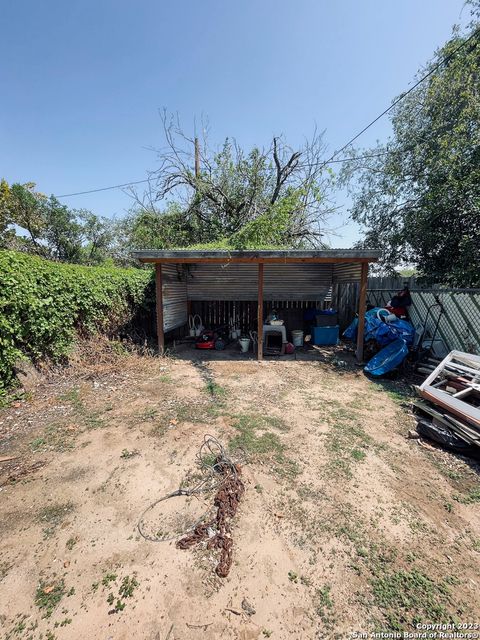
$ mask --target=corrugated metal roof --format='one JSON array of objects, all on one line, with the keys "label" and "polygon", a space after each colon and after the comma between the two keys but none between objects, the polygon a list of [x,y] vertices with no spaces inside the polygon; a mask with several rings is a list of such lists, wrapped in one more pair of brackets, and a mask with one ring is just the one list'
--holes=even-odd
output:
[{"label": "corrugated metal roof", "polygon": [[246,251],[206,250],[198,250],[181,249],[177,250],[145,250],[132,252],[133,257],[143,262],[206,262],[210,261],[229,262],[283,262],[287,263],[308,261],[329,262],[376,262],[381,255],[381,251],[373,250],[339,249],[323,250],[268,250]]}]

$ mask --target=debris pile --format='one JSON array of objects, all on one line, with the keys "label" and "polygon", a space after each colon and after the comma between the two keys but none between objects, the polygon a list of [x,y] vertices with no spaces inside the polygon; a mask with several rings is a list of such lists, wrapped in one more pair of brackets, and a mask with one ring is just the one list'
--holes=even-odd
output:
[{"label": "debris pile", "polygon": [[413,406],[417,419],[417,429],[421,435],[424,435],[448,448],[468,456],[480,458],[480,356],[457,351],[453,351],[434,367],[424,382],[416,389],[422,400],[415,401]]}]

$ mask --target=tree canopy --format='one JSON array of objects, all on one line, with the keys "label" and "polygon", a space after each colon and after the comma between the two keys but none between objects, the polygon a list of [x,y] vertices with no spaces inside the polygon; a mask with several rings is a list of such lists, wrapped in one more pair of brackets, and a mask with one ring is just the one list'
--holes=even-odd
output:
[{"label": "tree canopy", "polygon": [[268,149],[254,148],[246,152],[235,140],[227,139],[219,150],[211,151],[206,138],[199,142],[185,135],[177,121],[163,113],[165,147],[158,151],[158,169],[150,173],[149,189],[140,196],[135,193],[136,205],[122,226],[124,238],[130,247],[170,248],[203,245],[212,245],[239,249],[243,248],[325,246],[326,221],[333,209],[328,199],[329,192],[332,185],[332,174],[320,162],[325,149],[321,134],[316,133],[297,150],[290,148],[282,138],[275,137]]},{"label": "tree canopy", "polygon": [[431,75],[394,107],[392,116],[393,136],[387,143],[368,150],[356,150],[357,159],[346,164],[343,175],[350,180],[353,196],[352,218],[366,228],[362,245],[383,250],[383,266],[388,270],[403,265],[414,265],[421,276],[431,281],[455,286],[480,287],[480,24],[478,18],[479,2],[475,2],[472,9],[473,19],[468,32],[463,35],[456,29],[452,38],[439,50],[421,74],[431,71]]},{"label": "tree canopy", "polygon": [[99,264],[108,257],[113,238],[112,222],[96,215],[89,211],[70,209],[53,196],[49,197],[35,190],[35,183],[9,185],[4,179],[0,183],[0,247],[25,251],[63,262],[91,264]]}]

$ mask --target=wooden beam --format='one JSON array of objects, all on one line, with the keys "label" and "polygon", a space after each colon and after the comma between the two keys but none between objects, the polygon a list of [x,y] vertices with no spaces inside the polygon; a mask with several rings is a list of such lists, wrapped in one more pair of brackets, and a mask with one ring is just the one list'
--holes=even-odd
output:
[{"label": "wooden beam", "polygon": [[353,259],[329,257],[300,258],[291,257],[283,258],[264,258],[242,257],[233,257],[229,258],[225,257],[214,258],[188,257],[163,257],[159,258],[149,257],[142,257],[138,260],[143,263],[152,263],[195,264],[208,263],[225,264],[236,263],[281,264],[291,264],[314,263],[324,264],[343,263],[356,263],[365,264],[371,262],[376,262],[377,258],[357,258]]},{"label": "wooden beam", "polygon": [[158,350],[160,355],[164,355],[164,331],[163,308],[163,298],[162,275],[162,263],[156,263],[155,271],[156,279],[156,306],[157,328],[157,334]]},{"label": "wooden beam", "polygon": [[258,308],[257,312],[258,328],[258,347],[257,356],[259,361],[263,360],[263,296],[264,274],[264,264],[259,262],[258,267]]},{"label": "wooden beam", "polygon": [[368,271],[368,263],[363,263],[362,265],[360,287],[358,313],[357,347],[356,354],[356,358],[359,363],[363,362],[364,333],[366,308],[367,285]]}]

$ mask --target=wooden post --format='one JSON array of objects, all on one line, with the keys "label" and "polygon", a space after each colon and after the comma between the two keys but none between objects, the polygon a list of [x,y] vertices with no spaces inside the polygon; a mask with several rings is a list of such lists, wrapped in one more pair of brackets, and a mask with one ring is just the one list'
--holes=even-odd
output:
[{"label": "wooden post", "polygon": [[365,324],[366,302],[367,287],[368,263],[362,263],[361,272],[360,290],[359,294],[358,317],[357,342],[356,358],[359,363],[363,362],[364,332]]},{"label": "wooden post", "polygon": [[263,360],[263,296],[264,274],[264,264],[260,262],[258,264],[258,307],[257,311],[258,331],[258,347],[257,356],[259,361]]},{"label": "wooden post", "polygon": [[156,263],[155,267],[156,271],[156,305],[157,327],[157,334],[158,350],[160,355],[164,355],[164,334],[163,311],[163,299],[162,276],[162,267],[161,263]]}]

